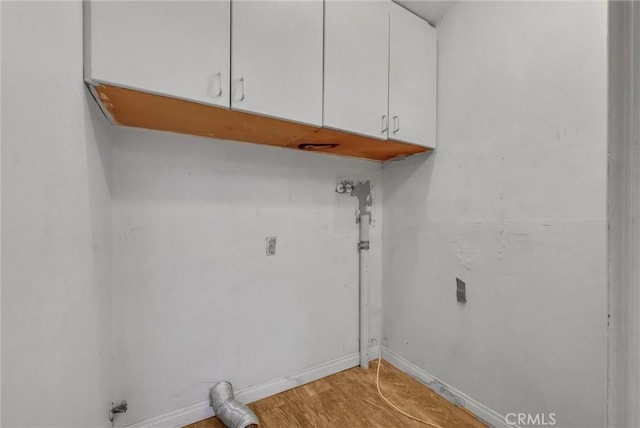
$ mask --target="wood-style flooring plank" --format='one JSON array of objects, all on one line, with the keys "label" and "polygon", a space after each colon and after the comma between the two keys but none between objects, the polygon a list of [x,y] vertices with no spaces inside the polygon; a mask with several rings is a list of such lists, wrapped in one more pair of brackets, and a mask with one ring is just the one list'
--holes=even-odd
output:
[{"label": "wood-style flooring plank", "polygon": [[[389,406],[378,394],[376,387],[376,375],[377,361],[372,361],[369,370],[356,367],[282,393],[255,402],[249,405],[259,418],[261,428],[359,428],[414,428],[425,427],[426,425],[408,418]],[[383,361],[380,374],[380,387],[386,397],[406,412],[422,419],[433,422],[444,428],[486,428],[486,425],[477,419],[468,411],[456,406],[387,362]],[[215,417],[190,425],[185,428],[224,428],[223,424]]]}]

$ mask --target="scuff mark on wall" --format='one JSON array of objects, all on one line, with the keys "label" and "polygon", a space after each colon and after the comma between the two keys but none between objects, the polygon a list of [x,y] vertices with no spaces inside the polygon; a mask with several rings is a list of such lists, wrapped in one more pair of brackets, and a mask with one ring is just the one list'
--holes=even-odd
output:
[{"label": "scuff mark on wall", "polygon": [[443,384],[437,380],[430,381],[432,382],[427,382],[426,385],[428,387],[442,397],[455,404],[460,407],[465,407],[465,400],[458,396],[454,394]]},{"label": "scuff mark on wall", "polygon": [[449,240],[453,254],[457,258],[459,265],[468,271],[472,271],[477,268],[482,259],[482,255],[480,251],[484,238],[482,233],[483,227],[483,222],[477,221],[470,227],[464,230],[464,232],[454,238]]},{"label": "scuff mark on wall", "polygon": [[456,251],[456,256],[459,261],[460,265],[469,271],[473,270],[478,257],[474,254],[464,250]]}]

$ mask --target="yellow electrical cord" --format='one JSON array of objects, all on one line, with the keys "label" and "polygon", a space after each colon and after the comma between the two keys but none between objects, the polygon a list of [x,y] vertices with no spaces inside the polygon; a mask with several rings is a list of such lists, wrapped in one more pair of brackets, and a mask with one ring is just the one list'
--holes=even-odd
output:
[{"label": "yellow electrical cord", "polygon": [[380,357],[378,360],[376,378],[376,384],[377,390],[381,398],[389,405],[400,413],[409,418],[416,421],[435,428],[442,428],[441,426],[429,421],[423,420],[417,417],[411,415],[402,410],[385,397],[382,393],[380,388],[379,381],[380,370],[382,358]]}]

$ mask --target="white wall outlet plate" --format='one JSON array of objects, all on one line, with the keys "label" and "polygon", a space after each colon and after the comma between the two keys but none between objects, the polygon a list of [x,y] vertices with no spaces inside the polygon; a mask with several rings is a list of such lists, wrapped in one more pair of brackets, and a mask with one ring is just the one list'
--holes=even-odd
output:
[{"label": "white wall outlet plate", "polygon": [[276,254],[276,237],[267,237],[266,240],[266,255],[268,256],[272,256]]}]

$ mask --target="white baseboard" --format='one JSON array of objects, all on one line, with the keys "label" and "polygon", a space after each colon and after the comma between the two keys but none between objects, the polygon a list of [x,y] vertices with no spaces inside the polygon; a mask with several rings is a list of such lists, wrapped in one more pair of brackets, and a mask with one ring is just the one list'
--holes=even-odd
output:
[{"label": "white baseboard", "polygon": [[[468,410],[492,427],[498,428],[520,428],[514,425],[507,425],[503,416],[458,390],[448,385],[385,347],[369,348],[368,352],[370,360],[377,359],[380,355],[380,349],[384,359],[399,369],[427,386],[443,397]],[[327,362],[290,375],[270,380],[260,384],[238,390],[235,395],[238,400],[244,403],[250,403],[294,388],[353,367],[357,366],[360,360],[357,352]],[[208,400],[149,419],[128,426],[128,428],[179,428],[215,416]],[[443,395],[441,387],[448,393]]]},{"label": "white baseboard", "polygon": [[475,400],[471,397],[444,382],[403,358],[394,352],[385,347],[382,347],[382,358],[387,361],[402,371],[415,379],[446,399],[461,407],[465,408],[491,427],[498,428],[520,428],[516,425],[508,425],[505,420],[504,416]]},{"label": "white baseboard", "polygon": [[127,428],[152,428],[167,427],[176,428],[185,426],[208,418],[214,416],[214,413],[210,405],[209,401],[205,401],[152,418],[130,425]]},{"label": "white baseboard", "polygon": [[[241,389],[235,392],[236,398],[243,403],[250,403],[294,388],[353,367],[358,366],[360,361],[359,352],[345,356],[340,357],[319,365],[311,367],[291,375],[270,380],[260,384]],[[178,428],[215,416],[208,400],[149,419],[128,426],[128,428]],[[380,351],[379,347],[369,349],[369,359],[378,358]]]}]

